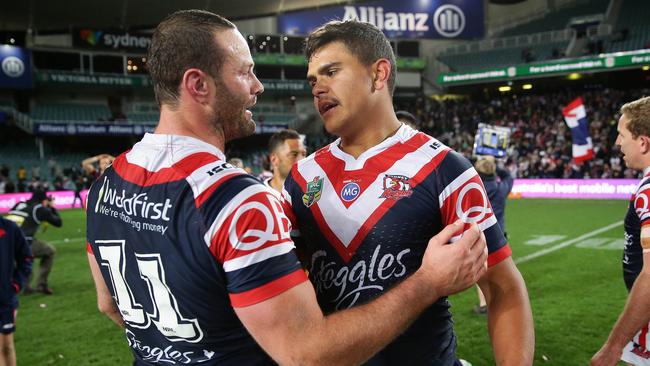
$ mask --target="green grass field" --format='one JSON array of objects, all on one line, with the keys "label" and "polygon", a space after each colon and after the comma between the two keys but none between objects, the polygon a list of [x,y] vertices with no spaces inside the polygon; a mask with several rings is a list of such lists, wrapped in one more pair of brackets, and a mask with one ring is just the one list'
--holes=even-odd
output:
[{"label": "green grass field", "polygon": [[[535,365],[587,365],[592,354],[599,349],[624,305],[626,294],[621,274],[622,222],[627,206],[625,201],[527,200],[510,200],[507,209],[507,227],[514,258],[526,281],[532,304],[536,331]],[[32,366],[49,365],[131,365],[131,356],[122,332],[96,309],[94,288],[86,260],[85,243],[85,219],[82,210],[62,211],[64,226],[59,229],[50,227],[40,237],[53,243],[58,251],[50,282],[55,294],[51,296],[36,294],[22,297],[17,320],[16,342],[18,365]],[[476,366],[494,364],[484,316],[475,315],[471,310],[477,302],[476,291],[471,289],[452,298],[454,318],[459,340],[458,355]]]}]

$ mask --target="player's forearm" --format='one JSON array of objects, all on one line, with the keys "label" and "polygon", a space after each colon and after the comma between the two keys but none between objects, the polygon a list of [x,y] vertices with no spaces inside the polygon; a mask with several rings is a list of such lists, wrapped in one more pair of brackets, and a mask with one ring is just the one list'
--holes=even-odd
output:
[{"label": "player's forearm", "polygon": [[489,331],[492,341],[496,364],[500,366],[520,365],[531,365],[533,361],[535,340],[531,307],[524,281],[517,271],[515,280],[506,287],[501,287],[497,284],[490,287],[490,298],[488,302],[488,323]]},{"label": "player's forearm", "polygon": [[309,348],[317,364],[328,365],[357,365],[367,360],[386,346],[395,338],[406,330],[409,325],[416,319],[423,310],[439,297],[434,292],[427,294],[423,294],[422,288],[430,287],[416,273],[393,289],[367,304],[333,314],[324,318],[321,328],[315,332],[320,335],[310,339]]},{"label": "player's forearm", "polygon": [[125,328],[124,322],[117,308],[116,307],[112,309],[107,311],[102,311],[103,313],[117,325],[121,328]]},{"label": "player's forearm", "polygon": [[623,311],[612,330],[608,338],[606,345],[613,350],[621,351],[634,335],[640,329],[650,320],[650,313],[646,310],[650,308],[650,273],[643,271],[635,281]]}]

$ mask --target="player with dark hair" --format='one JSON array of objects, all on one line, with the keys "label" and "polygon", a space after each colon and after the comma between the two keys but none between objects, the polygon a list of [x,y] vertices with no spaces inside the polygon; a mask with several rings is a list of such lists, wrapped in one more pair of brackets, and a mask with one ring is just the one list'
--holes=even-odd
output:
[{"label": "player with dark hair", "polygon": [[413,129],[418,129],[419,122],[418,120],[414,115],[407,111],[401,110],[395,112],[397,119],[401,122],[407,125]]},{"label": "player with dark hair", "polygon": [[[393,110],[392,98],[395,76],[395,58],[389,42],[381,31],[372,24],[356,21],[332,21],[315,30],[306,40],[307,80],[312,90],[314,104],[322,118],[326,130],[340,138],[295,165],[285,183],[285,211],[291,213],[292,229],[303,236],[305,253],[312,256],[307,269],[321,307],[325,313],[348,308],[357,309],[383,294],[388,293],[405,278],[416,271],[425,258],[428,239],[459,219],[465,224],[454,235],[453,242],[474,225],[478,225],[487,238],[489,269],[479,282],[488,300],[488,322],[496,363],[500,365],[530,365],[533,359],[534,334],[531,310],[524,281],[511,258],[511,251],[495,217],[480,179],[469,161],[435,139],[399,122]],[[456,340],[447,299],[443,297],[426,309],[408,330],[369,361],[367,365],[457,365]]]},{"label": "player with dark hair", "polygon": [[256,179],[227,163],[223,152],[226,141],[253,134],[255,126],[250,109],[263,88],[253,72],[253,60],[246,41],[231,22],[215,14],[200,10],[177,11],[160,23],[153,34],[148,61],[161,116],[154,133],[146,135],[126,153],[120,155],[91,188],[87,203],[87,252],[97,291],[99,308],[124,329],[137,364],[266,365],[275,364],[335,365],[360,364],[400,334],[423,309],[439,298],[471,286],[485,271],[485,241],[475,224],[454,246],[444,245],[461,226],[453,223],[432,239],[418,270],[383,296],[359,308],[326,315],[319,308],[314,291],[297,258],[289,232],[291,227],[276,196]]},{"label": "player with dark hair", "polygon": [[18,294],[26,284],[31,272],[32,262],[31,250],[18,226],[12,221],[0,217],[0,365],[7,366],[16,366],[16,360],[13,336],[15,329],[15,318],[18,305]]},{"label": "player with dark hair", "polygon": [[57,227],[62,227],[62,220],[54,204],[54,199],[47,195],[45,191],[40,189],[33,192],[32,197],[27,201],[18,203],[8,212],[7,219],[15,222],[21,229],[31,249],[34,258],[41,258],[35,288],[30,287],[31,275],[26,283],[24,291],[26,295],[35,291],[48,295],[54,294],[52,290],[49,286],[48,281],[49,275],[52,269],[56,250],[52,245],[35,237],[41,224],[45,222]]},{"label": "player with dark hair", "polygon": [[306,150],[301,137],[296,131],[290,129],[286,129],[274,133],[269,140],[269,159],[273,175],[272,177],[264,181],[265,184],[280,194],[283,188],[284,182],[292,167],[296,162],[306,158]]},{"label": "player with dark hair", "polygon": [[623,277],[629,293],[626,305],[604,345],[591,359],[591,366],[603,366],[616,365],[619,359],[636,366],[650,366],[649,324],[650,318],[650,212],[649,208],[650,196],[650,97],[645,97],[621,106],[621,116],[618,123],[616,144],[620,149],[627,167],[644,172],[631,201],[624,221],[625,237],[623,260]]}]

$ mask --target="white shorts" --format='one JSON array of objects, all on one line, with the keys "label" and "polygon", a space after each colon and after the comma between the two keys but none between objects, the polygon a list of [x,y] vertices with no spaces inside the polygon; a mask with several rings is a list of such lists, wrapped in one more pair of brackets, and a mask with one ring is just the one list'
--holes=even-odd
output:
[{"label": "white shorts", "polygon": [[621,360],[636,366],[650,366],[650,350],[648,350],[650,343],[650,337],[648,337],[648,324],[645,325],[624,348],[621,356]]}]

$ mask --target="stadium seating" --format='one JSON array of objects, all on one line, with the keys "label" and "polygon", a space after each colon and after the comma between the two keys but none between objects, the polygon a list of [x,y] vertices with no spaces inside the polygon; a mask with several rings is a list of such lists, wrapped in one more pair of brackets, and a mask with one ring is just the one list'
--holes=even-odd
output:
[{"label": "stadium seating", "polygon": [[641,49],[646,48],[650,45],[650,25],[647,19],[647,14],[643,11],[638,11],[648,6],[647,1],[641,0],[625,0],[622,4],[618,18],[611,40],[606,44],[606,52],[615,52]]},{"label": "stadium seating", "polygon": [[[525,61],[522,57],[523,48],[519,47],[510,48],[500,49],[472,53],[470,58],[467,54],[463,54],[440,56],[439,60],[446,64],[453,69],[457,71],[470,70],[497,67],[501,67],[518,64],[525,63]],[[567,42],[551,42],[527,47],[530,51],[534,61],[541,61],[548,60],[553,58],[553,49],[557,50],[561,55],[567,47]]]},{"label": "stadium seating", "polygon": [[85,104],[74,104],[52,103],[45,103],[41,104],[36,104],[31,113],[31,118],[37,122],[42,121],[91,122],[96,122],[102,120],[108,120],[111,116],[111,112],[107,105]]},{"label": "stadium seating", "polygon": [[521,35],[554,30],[558,30],[566,28],[570,20],[575,17],[605,13],[609,4],[610,0],[590,0],[580,2],[574,5],[548,13],[543,17],[510,29],[504,31],[498,36],[503,37]]}]

